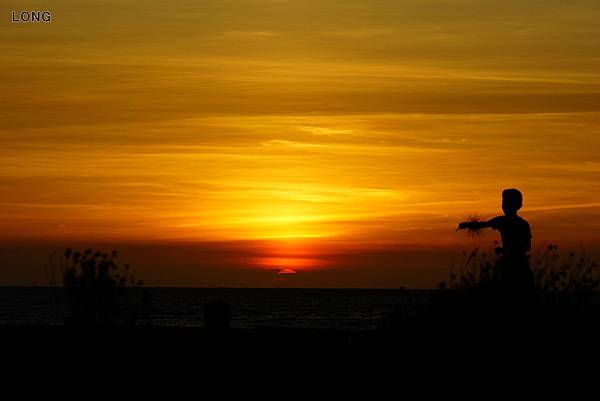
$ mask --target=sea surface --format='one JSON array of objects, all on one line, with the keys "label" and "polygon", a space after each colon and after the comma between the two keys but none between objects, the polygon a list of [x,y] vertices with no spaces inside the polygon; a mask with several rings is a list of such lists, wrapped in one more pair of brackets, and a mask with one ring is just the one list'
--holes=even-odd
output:
[{"label": "sea surface", "polygon": [[[431,291],[363,289],[235,289],[195,288],[146,288],[145,309],[137,308],[136,323],[141,324],[151,324],[155,326],[180,326],[187,327],[202,326],[202,309],[207,303],[218,299],[226,301],[232,309],[232,327],[239,328],[276,327],[350,330],[371,330],[382,326],[393,312],[412,303],[424,303],[431,295]],[[0,325],[62,325],[66,321],[67,313],[63,291],[59,288],[8,288],[0,288]]]}]

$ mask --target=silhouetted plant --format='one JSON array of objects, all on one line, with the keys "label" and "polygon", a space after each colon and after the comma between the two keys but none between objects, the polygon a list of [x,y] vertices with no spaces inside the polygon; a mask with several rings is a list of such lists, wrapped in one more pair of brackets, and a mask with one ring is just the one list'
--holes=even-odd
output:
[{"label": "silhouetted plant", "polygon": [[84,253],[67,249],[64,254],[64,265],[63,284],[65,291],[70,325],[107,325],[135,323],[134,315],[125,315],[124,311],[131,308],[132,299],[134,295],[132,290],[143,285],[142,280],[136,280],[135,276],[131,273],[127,264],[121,267],[117,264],[118,253],[114,251],[110,254],[95,252],[91,249],[87,249]]},{"label": "silhouetted plant", "polygon": [[[497,267],[497,258],[494,252],[482,252],[478,247],[469,252],[465,250],[462,251],[460,260],[455,265],[453,262],[448,281],[441,281],[437,287],[441,289],[468,289],[478,287],[488,283],[493,282],[499,279],[499,270]],[[494,241],[494,246],[498,245],[498,241]]]},{"label": "silhouetted plant", "polygon": [[567,258],[561,258],[559,254],[557,245],[549,245],[543,250],[539,250],[533,262],[533,267],[539,288],[543,290],[557,290],[581,292],[586,292],[596,290],[600,287],[600,266],[587,255],[583,252],[579,255],[574,252],[569,252]]}]

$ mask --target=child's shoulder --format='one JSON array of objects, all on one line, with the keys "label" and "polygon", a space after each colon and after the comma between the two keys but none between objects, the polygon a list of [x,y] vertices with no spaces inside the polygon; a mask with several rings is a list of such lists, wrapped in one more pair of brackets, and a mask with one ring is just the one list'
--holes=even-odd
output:
[{"label": "child's shoulder", "polygon": [[499,215],[490,219],[488,222],[492,228],[496,229],[496,228],[505,223],[506,219],[507,216],[503,215]]},{"label": "child's shoulder", "polygon": [[518,215],[500,215],[495,217],[494,217],[488,221],[489,225],[494,229],[500,229],[505,226],[509,225],[514,226],[515,224],[525,226],[529,226],[529,223],[525,219]]},{"label": "child's shoulder", "polygon": [[521,224],[529,226],[529,224],[527,220],[522,217],[518,215],[516,217],[518,222]]}]

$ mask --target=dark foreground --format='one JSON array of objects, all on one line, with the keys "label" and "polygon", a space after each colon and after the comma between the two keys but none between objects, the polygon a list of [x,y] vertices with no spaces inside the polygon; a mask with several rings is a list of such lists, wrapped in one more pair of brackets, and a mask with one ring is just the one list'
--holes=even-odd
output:
[{"label": "dark foreground", "polygon": [[[62,326],[8,326],[0,328],[3,365],[18,376],[27,378],[25,388],[36,383],[31,377],[51,378],[61,389],[74,391],[76,385],[85,387],[80,394],[104,391],[123,395],[121,388],[126,387],[135,393],[166,387],[168,392],[197,391],[213,394],[208,388],[216,387],[219,393],[240,392],[244,394],[262,394],[282,387],[290,391],[316,391],[321,395],[326,387],[336,394],[353,393],[362,387],[367,399],[383,399],[391,391],[407,391],[453,393],[475,392],[479,395],[504,391],[522,394],[524,386],[534,389],[554,390],[558,385],[577,389],[597,382],[600,330],[592,321],[570,318],[565,320],[533,324],[521,322],[462,321],[414,322],[401,327],[365,331],[271,328],[213,330],[195,327],[137,327],[81,328]],[[477,392],[477,386],[488,387],[484,392]]]},{"label": "dark foreground", "polygon": [[[137,320],[114,321],[111,325],[63,321],[44,316],[47,306],[34,302],[30,302],[40,320],[30,325],[26,319],[3,323],[0,327],[0,347],[4,357],[11,355],[29,364],[33,361],[76,361],[81,364],[104,362],[116,368],[130,367],[143,368],[184,360],[194,364],[218,361],[227,363],[241,359],[247,362],[267,360],[276,365],[301,360],[333,360],[337,362],[365,357],[386,358],[391,363],[407,364],[428,361],[455,361],[471,357],[482,358],[488,361],[506,357],[543,359],[566,358],[597,359],[600,339],[600,310],[596,292],[538,294],[537,298],[526,302],[510,302],[513,297],[484,290],[470,291],[446,290],[422,294],[406,292],[330,291],[325,290],[276,292],[228,290],[199,291],[168,292],[162,299],[177,299],[179,303],[167,305],[175,322],[194,322],[194,325],[157,325],[156,311],[152,319],[135,309]],[[207,328],[200,311],[203,303],[215,298],[225,298],[232,306],[231,326]],[[27,315],[28,307],[16,312],[6,306],[15,305],[16,293],[5,290],[4,309],[14,315]],[[313,323],[299,327],[281,322]],[[165,304],[158,303],[161,316],[165,316]],[[26,291],[18,293],[27,300],[32,300]]]},{"label": "dark foreground", "polygon": [[576,305],[537,306],[526,309],[503,308],[475,298],[451,295],[439,304],[415,315],[401,315],[392,318],[386,325],[373,330],[350,330],[270,327],[266,325],[254,328],[222,328],[139,326],[83,327],[64,325],[0,325],[0,339],[4,355],[10,353],[18,355],[48,355],[52,357],[138,361],[142,358],[185,358],[200,360],[209,356],[220,356],[249,354],[262,357],[269,356],[280,358],[316,356],[320,357],[339,356],[349,357],[362,355],[381,356],[400,354],[406,357],[426,358],[450,356],[454,358],[469,355],[498,355],[508,352],[522,355],[569,356],[596,355],[600,339],[600,315],[595,307]]},{"label": "dark foreground", "polygon": [[201,328],[151,327],[77,328],[61,326],[27,327],[1,327],[0,336],[4,361],[13,358],[28,366],[60,361],[75,369],[103,365],[115,370],[164,369],[183,369],[182,363],[201,366],[216,364],[232,367],[241,361],[245,364],[268,364],[275,372],[283,366],[311,363],[314,369],[323,369],[322,362],[351,366],[365,359],[386,360],[386,364],[399,369],[421,366],[427,369],[435,369],[435,364],[441,363],[454,368],[454,364],[468,361],[494,365],[506,360],[511,364],[510,371],[526,367],[513,365],[527,361],[539,364],[546,360],[549,368],[570,361],[574,363],[591,362],[596,366],[600,331],[596,322],[570,320],[561,322],[534,325],[481,322],[466,324],[423,324],[401,329],[379,330],[358,332],[330,330],[272,328],[212,330]]}]

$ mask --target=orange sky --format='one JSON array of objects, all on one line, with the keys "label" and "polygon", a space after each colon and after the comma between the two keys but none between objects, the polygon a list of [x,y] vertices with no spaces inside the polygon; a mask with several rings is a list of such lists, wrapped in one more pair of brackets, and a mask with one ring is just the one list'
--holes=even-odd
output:
[{"label": "orange sky", "polygon": [[[131,262],[145,267],[153,284],[261,285],[263,278],[250,278],[243,268],[291,269],[315,275],[298,285],[356,286],[427,285],[436,276],[425,269],[446,268],[453,250],[493,241],[494,232],[477,241],[453,231],[460,218],[476,213],[488,218],[498,214],[501,188],[518,186],[525,194],[524,216],[532,223],[536,244],[552,241],[571,247],[600,248],[600,23],[600,6],[597,2],[527,1],[300,1],[245,1],[85,1],[3,1],[0,28],[0,236],[5,263],[0,273],[0,283],[30,283],[36,274],[15,273],[21,246],[38,247],[24,269],[31,272],[48,256],[48,245],[83,244],[125,247],[145,243],[163,251],[152,254],[131,250]],[[48,24],[11,24],[10,10],[50,9],[54,20]],[[167,257],[177,245],[186,249],[178,263]],[[338,269],[334,280],[315,270]],[[166,263],[180,266],[177,274],[169,275]]]}]

